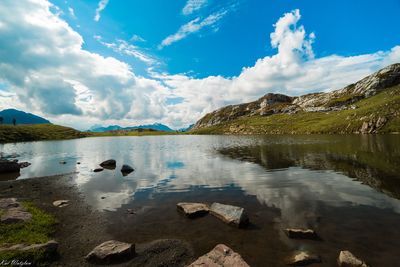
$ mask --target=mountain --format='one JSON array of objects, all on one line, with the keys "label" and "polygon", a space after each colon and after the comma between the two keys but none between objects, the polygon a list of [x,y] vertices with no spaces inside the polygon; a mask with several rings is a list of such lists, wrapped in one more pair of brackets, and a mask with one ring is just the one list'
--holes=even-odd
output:
[{"label": "mountain", "polygon": [[112,125],[107,127],[103,127],[98,125],[96,125],[90,128],[89,131],[94,132],[101,132],[114,131],[118,130],[125,131],[140,129],[150,129],[158,131],[173,132],[174,130],[163,124],[157,123],[153,123],[155,124],[142,125],[136,126],[122,127],[118,125]]},{"label": "mountain", "polygon": [[13,122],[13,118],[15,118],[17,124],[48,124],[51,122],[43,118],[33,114],[14,109],[6,109],[1,111],[0,112],[0,117],[2,117],[4,121],[2,122],[5,124],[12,124]]},{"label": "mountain", "polygon": [[283,133],[292,134],[325,133],[377,133],[400,132],[400,64],[393,64],[355,83],[338,90],[326,93],[314,93],[296,97],[270,93],[253,102],[243,104],[227,106],[207,114],[193,126],[192,132],[212,134],[266,134]]}]

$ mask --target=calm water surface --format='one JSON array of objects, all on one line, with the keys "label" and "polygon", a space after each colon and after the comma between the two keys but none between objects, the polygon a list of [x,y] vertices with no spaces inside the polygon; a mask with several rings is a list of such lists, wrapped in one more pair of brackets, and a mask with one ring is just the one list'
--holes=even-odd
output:
[{"label": "calm water surface", "polygon": [[[159,238],[181,238],[191,242],[197,255],[203,254],[219,243],[224,243],[236,250],[253,266],[283,266],[285,258],[296,250],[306,250],[320,254],[323,260],[322,266],[336,266],[336,258],[340,250],[347,249],[366,260],[373,266],[400,266],[398,251],[400,243],[400,136],[386,136],[168,136],[91,138],[63,141],[34,142],[0,145],[3,156],[15,155],[21,161],[30,161],[32,165],[22,170],[19,179],[77,172],[75,182],[89,204],[104,213],[109,219],[109,231],[120,240],[144,242]],[[252,223],[248,229],[236,229],[225,225],[211,216],[190,221],[177,213],[175,204],[182,201],[220,202],[241,206],[247,209]],[[323,241],[299,241],[287,239],[281,230],[286,227],[314,227],[322,237]],[[110,158],[117,159],[117,169],[96,173],[91,172],[100,162]],[[136,171],[123,177],[119,170],[122,164],[130,164]],[[128,207],[137,211],[136,215],[126,215]]]}]

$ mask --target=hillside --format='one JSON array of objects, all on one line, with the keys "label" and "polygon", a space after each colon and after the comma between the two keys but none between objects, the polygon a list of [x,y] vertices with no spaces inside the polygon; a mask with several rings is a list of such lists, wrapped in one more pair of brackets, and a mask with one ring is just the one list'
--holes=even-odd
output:
[{"label": "hillside", "polygon": [[389,133],[400,132],[400,64],[393,64],[361,80],[342,89],[326,93],[317,93],[296,97],[292,97],[280,94],[268,94],[253,102],[228,106],[207,114],[196,123],[192,130],[193,133],[204,134],[298,134],[321,133]]},{"label": "hillside", "polygon": [[3,124],[12,124],[13,122],[14,117],[15,119],[17,124],[48,124],[51,122],[43,118],[33,114],[14,109],[6,109],[1,111],[0,110],[0,115],[3,119]]},{"label": "hillside", "polygon": [[0,125],[0,143],[28,141],[49,140],[70,139],[83,137],[87,136],[83,133],[74,129],[67,127],[50,124],[38,124],[36,125],[19,125],[15,126],[9,125]]},{"label": "hillside", "polygon": [[123,130],[122,131],[126,130],[127,131],[141,129],[145,130],[146,129],[154,130],[158,131],[173,132],[174,130],[163,124],[157,123],[153,123],[155,124],[142,125],[136,126],[122,127],[118,125],[111,125],[106,127],[98,126],[94,126],[89,129],[90,132],[100,132],[119,131]]}]

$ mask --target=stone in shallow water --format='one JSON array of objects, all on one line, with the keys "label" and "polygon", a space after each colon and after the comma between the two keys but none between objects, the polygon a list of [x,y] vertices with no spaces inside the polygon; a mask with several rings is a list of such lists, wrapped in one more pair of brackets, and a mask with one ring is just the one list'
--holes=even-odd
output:
[{"label": "stone in shallow water", "polygon": [[235,252],[224,244],[218,244],[213,250],[197,259],[197,260],[187,267],[249,267],[249,266],[238,253]]},{"label": "stone in shallow water", "polygon": [[315,231],[311,229],[305,229],[287,228],[289,229],[285,229],[284,231],[289,238],[298,239],[310,239],[315,240],[319,239],[319,238]]},{"label": "stone in shallow water", "polygon": [[114,159],[111,159],[104,161],[101,163],[100,164],[101,167],[109,169],[115,169],[116,165],[116,161]]},{"label": "stone in shallow water", "polygon": [[0,218],[1,223],[10,224],[24,222],[30,221],[32,218],[32,214],[26,211],[21,207],[17,207],[15,208],[10,208],[6,210],[4,214],[2,214],[1,219]]},{"label": "stone in shallow water", "polygon": [[121,169],[122,174],[125,176],[134,171],[134,170],[131,166],[124,164]]},{"label": "stone in shallow water", "polygon": [[349,251],[340,251],[340,253],[338,259],[338,265],[341,267],[368,267],[368,265],[364,262],[356,257]]},{"label": "stone in shallow water", "polygon": [[131,244],[113,240],[111,240],[103,243],[98,246],[91,251],[85,258],[89,261],[95,263],[105,264],[116,263],[131,259],[135,253],[135,248],[134,244]]},{"label": "stone in shallow water", "polygon": [[209,208],[206,204],[200,203],[190,203],[182,202],[177,204],[177,208],[180,212],[184,213],[187,217],[192,218],[203,216],[209,213]]},{"label": "stone in shallow water", "polygon": [[104,170],[103,168],[96,168],[92,171],[95,172],[100,172]]},{"label": "stone in shallow water", "polygon": [[299,266],[303,266],[308,265],[314,263],[320,263],[321,261],[321,259],[319,255],[311,254],[307,252],[303,251],[299,251],[294,253],[294,255],[288,259],[288,265]]},{"label": "stone in shallow water", "polygon": [[210,210],[211,214],[225,222],[225,223],[239,227],[243,227],[248,225],[249,221],[248,217],[243,208],[235,206],[222,204],[218,203],[213,203],[210,208]]},{"label": "stone in shallow water", "polygon": [[57,200],[53,202],[53,205],[57,207],[64,207],[69,205],[69,200]]}]

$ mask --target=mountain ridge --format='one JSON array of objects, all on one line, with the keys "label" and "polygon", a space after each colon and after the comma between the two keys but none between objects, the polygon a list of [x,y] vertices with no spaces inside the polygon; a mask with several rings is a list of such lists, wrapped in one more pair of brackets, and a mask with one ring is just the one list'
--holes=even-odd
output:
[{"label": "mountain ridge", "polygon": [[0,115],[3,119],[3,124],[13,124],[13,119],[15,118],[17,124],[48,124],[52,123],[50,121],[39,116],[34,114],[25,112],[20,110],[9,108],[11,109],[5,109],[1,111],[0,110]]},{"label": "mountain ridge", "polygon": [[88,131],[95,132],[100,132],[119,131],[125,131],[141,129],[148,129],[160,131],[171,132],[175,131],[166,125],[159,123],[155,123],[151,124],[134,126],[123,127],[118,125],[112,125],[104,127],[102,126],[97,127],[97,125],[91,127]]},{"label": "mountain ridge", "polygon": [[[269,93],[255,101],[242,104],[226,106],[207,114],[197,121],[192,130],[195,133],[223,133],[227,134],[244,133],[248,134],[255,133],[309,133],[304,125],[293,125],[297,127],[291,129],[277,125],[275,128],[269,126],[275,123],[278,123],[284,119],[288,123],[296,124],[296,118],[301,117],[303,123],[308,123],[306,119],[298,115],[308,115],[311,117],[321,117],[318,119],[333,119],[317,115],[324,113],[329,113],[333,116],[342,112],[354,110],[356,114],[360,101],[367,100],[378,95],[387,89],[400,85],[400,63],[396,63],[388,66],[360,80],[341,89],[325,93],[313,93],[294,97],[281,94]],[[378,112],[362,110],[372,118],[356,118],[363,119],[361,125],[357,130],[349,126],[348,129],[338,129],[331,131],[321,129],[320,133],[378,133],[380,128],[384,127],[393,117],[397,118],[399,116],[398,112],[382,112],[386,116],[372,116]],[[258,128],[262,128],[262,121],[266,123],[264,129],[255,130],[250,127],[256,119]],[[393,89],[392,92],[396,98],[399,94],[398,90]],[[296,114],[296,116],[292,116],[293,122],[290,121],[290,116]],[[310,132],[320,132],[316,129]],[[389,97],[386,102],[390,101]]]}]

